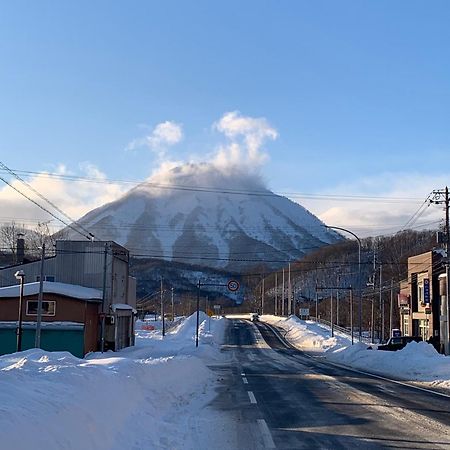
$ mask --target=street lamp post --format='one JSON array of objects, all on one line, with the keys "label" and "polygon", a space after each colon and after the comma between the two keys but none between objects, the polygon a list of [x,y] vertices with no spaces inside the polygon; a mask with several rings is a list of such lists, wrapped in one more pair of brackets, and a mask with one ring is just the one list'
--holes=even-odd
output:
[{"label": "street lamp post", "polygon": [[359,323],[359,341],[363,340],[362,339],[362,306],[361,283],[361,241],[359,237],[353,232],[347,229],[341,227],[324,225],[327,228],[334,229],[346,232],[352,235],[357,240],[358,246],[358,291],[359,303],[358,301],[359,309],[358,319]]},{"label": "street lamp post", "polygon": [[15,272],[15,278],[20,280],[20,289],[19,300],[18,321],[18,325],[16,330],[17,340],[16,351],[18,352],[22,351],[22,310],[24,287],[24,282],[25,274],[23,270]]}]

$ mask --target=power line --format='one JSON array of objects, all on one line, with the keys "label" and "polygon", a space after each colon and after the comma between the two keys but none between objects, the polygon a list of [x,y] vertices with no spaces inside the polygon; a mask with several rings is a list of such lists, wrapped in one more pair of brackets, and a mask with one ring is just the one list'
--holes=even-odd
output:
[{"label": "power line", "polygon": [[53,202],[43,195],[11,169],[2,162],[0,160],[0,167],[1,167],[27,187],[33,192],[40,198],[46,202],[51,206],[57,211],[68,219],[73,225],[74,223],[81,229],[85,232],[92,238],[95,236],[75,220],[73,219],[60,208],[56,205]]},{"label": "power line", "polygon": [[59,221],[77,233],[90,240],[90,236],[86,236],[77,229],[72,226],[71,224],[67,223],[63,220],[54,214],[46,208],[15,187],[5,179],[2,177],[0,177],[0,181],[1,180],[10,187],[18,193],[27,199],[38,207],[42,210],[49,214],[57,220]]},{"label": "power line", "polygon": [[83,182],[103,184],[130,184],[136,187],[141,186],[146,186],[151,188],[211,193],[218,193],[242,195],[249,195],[269,197],[277,197],[281,196],[297,198],[306,198],[326,200],[373,201],[392,203],[416,202],[422,199],[411,197],[400,197],[380,196],[358,195],[322,194],[291,192],[286,192],[274,193],[267,189],[252,190],[248,190],[225,188],[214,188],[206,186],[194,186],[174,184],[165,184],[146,181],[119,179],[101,179],[90,177],[84,177],[46,172],[42,172],[19,170],[15,170],[16,173],[37,176]]}]

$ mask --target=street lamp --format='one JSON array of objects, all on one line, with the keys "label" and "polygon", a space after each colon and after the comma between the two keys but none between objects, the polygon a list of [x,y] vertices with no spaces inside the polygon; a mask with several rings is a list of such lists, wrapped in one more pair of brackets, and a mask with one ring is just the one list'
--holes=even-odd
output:
[{"label": "street lamp", "polygon": [[357,240],[358,246],[358,289],[359,303],[358,301],[359,307],[359,341],[363,340],[362,339],[362,306],[361,283],[361,241],[359,237],[353,232],[347,229],[341,227],[324,225],[324,227],[338,230],[346,232],[352,235]]},{"label": "street lamp", "polygon": [[19,307],[18,314],[18,325],[16,330],[17,340],[16,351],[18,352],[22,351],[22,308],[23,300],[24,282],[25,274],[23,270],[20,270],[15,273],[15,278],[20,281]]}]

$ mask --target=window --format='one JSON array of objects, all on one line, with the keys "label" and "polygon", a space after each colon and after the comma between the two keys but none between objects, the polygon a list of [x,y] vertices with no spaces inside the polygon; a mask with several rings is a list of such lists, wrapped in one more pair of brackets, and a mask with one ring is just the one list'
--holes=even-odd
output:
[{"label": "window", "polygon": [[429,335],[429,323],[428,319],[419,319],[419,334],[425,342],[428,339]]},{"label": "window", "polygon": [[[53,282],[55,282],[55,276],[44,276],[44,281]],[[40,276],[36,276],[36,281],[39,282],[40,280]]]},{"label": "window", "polygon": [[424,302],[424,294],[423,285],[423,281],[421,281],[418,285],[418,300],[419,304],[423,304]]},{"label": "window", "polygon": [[407,336],[410,334],[409,329],[409,317],[406,315],[404,315],[403,318],[403,333],[406,337]]},{"label": "window", "polygon": [[[56,301],[49,301],[43,300],[42,303],[42,316],[55,316],[56,305]],[[37,316],[38,305],[38,301],[31,300],[27,301],[26,315],[31,316]]]}]

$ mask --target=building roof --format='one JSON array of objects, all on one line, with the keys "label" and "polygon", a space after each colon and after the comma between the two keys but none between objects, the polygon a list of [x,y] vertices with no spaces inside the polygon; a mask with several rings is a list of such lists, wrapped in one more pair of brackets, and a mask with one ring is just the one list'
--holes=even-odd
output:
[{"label": "building roof", "polygon": [[[56,282],[43,281],[43,292],[47,294],[51,293],[73,298],[87,300],[97,300],[101,301],[103,298],[103,294],[101,290],[99,290],[82,286]],[[20,296],[20,284],[9,286],[0,288],[0,298],[15,298]],[[39,282],[33,282],[24,284],[24,296],[37,295],[39,292]]]}]

